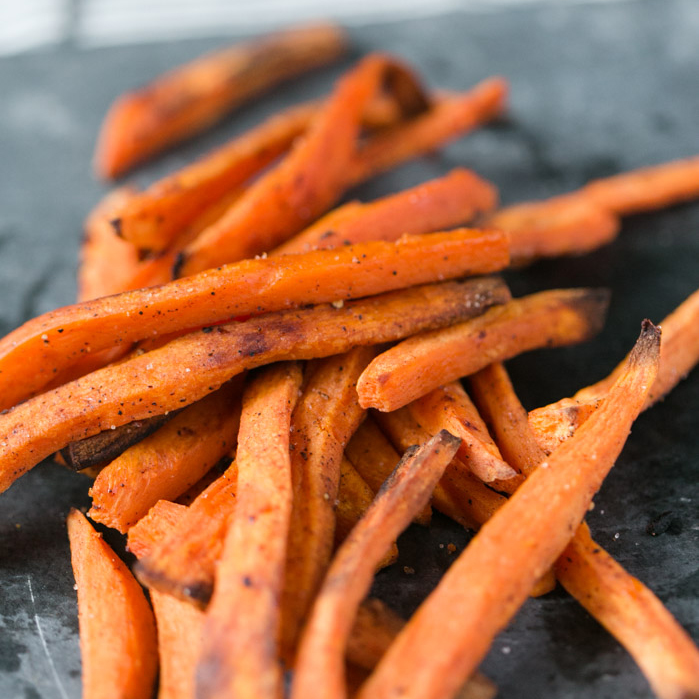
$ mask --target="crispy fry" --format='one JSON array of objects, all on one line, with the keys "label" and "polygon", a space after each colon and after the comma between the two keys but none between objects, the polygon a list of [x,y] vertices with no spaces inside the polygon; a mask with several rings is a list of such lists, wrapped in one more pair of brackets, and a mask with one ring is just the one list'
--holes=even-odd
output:
[{"label": "crispy fry", "polygon": [[[635,349],[630,356],[626,371],[608,395],[603,405],[571,439],[563,445],[526,480],[495,517],[483,527],[398,637],[360,692],[362,698],[380,699],[395,695],[399,686],[406,698],[437,699],[454,693],[485,654],[493,638],[508,622],[523,602],[536,580],[563,551],[624,444],[632,422],[641,410],[658,366],[660,332],[646,320]],[[428,653],[437,643],[441,653]]]},{"label": "crispy fry", "polygon": [[377,351],[372,347],[357,347],[344,354],[327,358],[315,369],[294,412],[292,421],[291,456],[294,497],[282,601],[282,647],[284,656],[292,657],[301,628],[330,561],[334,541],[335,519],[334,504],[338,494],[341,461],[345,446],[363,419],[364,412],[357,403],[356,386],[357,378]]},{"label": "crispy fry", "polygon": [[[204,614],[193,606],[151,588],[150,594],[157,625],[158,651],[160,663],[158,699],[193,699],[195,695],[195,669],[203,632]],[[128,533],[129,550],[140,558],[150,555],[183,515],[187,508],[161,499]]]},{"label": "crispy fry", "polygon": [[409,115],[425,110],[427,103],[414,77],[398,61],[375,53],[365,58],[339,81],[334,91],[304,136],[281,163],[256,181],[219,221],[206,230],[184,250],[175,270],[175,276],[186,276],[226,263],[251,257],[270,250],[301,230],[335,203],[347,187],[348,170],[356,151],[363,113],[388,76],[399,76],[388,83],[408,87],[402,90],[403,105]]},{"label": "crispy fry", "polygon": [[[424,329],[441,326],[470,317],[491,304],[507,300],[507,289],[498,279],[484,278],[416,288],[347,303],[341,308],[321,306],[310,309],[284,311],[184,336],[148,353],[99,371],[23,403],[0,417],[0,441],[5,447],[0,463],[0,492],[42,459],[58,451],[71,442],[101,432],[104,426],[117,426],[182,407],[201,398],[244,370],[281,360],[320,357],[341,353],[355,346],[393,341]],[[26,424],[32,424],[32,430],[23,429]]]},{"label": "crispy fry", "polygon": [[227,527],[235,510],[237,487],[237,465],[235,460],[221,477],[217,479],[189,506],[169,533],[151,552],[142,557],[134,570],[140,581],[147,586],[204,609],[212,594],[215,565],[220,556]]},{"label": "crispy fry", "polygon": [[549,290],[521,298],[487,312],[477,319],[409,338],[377,357],[361,377],[358,386],[361,405],[384,411],[396,410],[443,384],[473,373],[494,361],[501,361],[531,349],[571,344],[590,338],[599,331],[604,320],[609,294],[605,290],[586,289]]},{"label": "crispy fry", "polygon": [[[370,415],[365,420],[359,427],[346,447],[345,454],[357,471],[372,490],[376,493],[393,471],[400,460],[400,456],[382,432]],[[415,522],[424,526],[429,525],[431,518],[431,507],[429,503],[415,516]]]},{"label": "crispy fry", "polygon": [[585,197],[610,211],[623,216],[652,210],[665,207],[699,197],[699,157],[684,159],[639,169],[613,176],[592,181],[580,190]]},{"label": "crispy fry", "polygon": [[83,698],[88,699],[150,699],[157,673],[157,642],[153,615],[142,590],[127,568],[92,527],[81,512],[72,508],[67,520],[72,562],[78,593],[78,608],[82,662]]},{"label": "crispy fry", "polygon": [[394,540],[428,501],[445,468],[456,453],[461,440],[443,430],[421,447],[415,447],[407,451],[373,503],[337,552],[315,601],[301,640],[291,692],[292,699],[317,695],[333,699],[347,696],[344,675],[345,647],[352,628],[353,618],[360,603],[369,590],[376,565]]},{"label": "crispy fry", "polygon": [[486,426],[472,402],[459,382],[455,381],[434,390],[409,404],[407,408],[413,418],[429,432],[435,434],[444,429],[461,438],[458,454],[460,459],[483,481],[490,482],[500,479],[513,479],[517,472],[503,460],[498,448],[490,436]]},{"label": "crispy fry", "polygon": [[439,99],[428,111],[404,124],[398,125],[371,139],[356,155],[349,176],[350,183],[354,185],[370,177],[397,166],[407,160],[431,153],[440,147],[500,115],[505,110],[508,87],[507,82],[503,78],[493,77],[479,83],[468,91]]},{"label": "crispy fry", "polygon": [[128,449],[101,471],[91,488],[92,507],[88,514],[93,520],[125,533],[160,500],[174,500],[191,487],[222,458],[234,449],[240,420],[240,383],[235,380],[186,409],[154,433]]},{"label": "crispy fry", "polygon": [[278,662],[279,612],[292,503],[291,467],[289,445],[291,414],[297,400],[302,377],[299,363],[275,364],[255,376],[245,391],[236,458],[238,466],[237,505],[226,534],[221,557],[217,564],[214,591],[206,616],[201,653],[197,670],[197,693],[211,699],[229,697],[256,699],[274,699],[282,695],[282,672]]},{"label": "crispy fry", "polygon": [[508,264],[507,238],[502,232],[461,229],[454,232],[408,237],[395,243],[376,241],[343,248],[269,259],[249,260],[153,289],[144,289],[56,310],[29,321],[0,341],[0,408],[7,408],[37,392],[58,372],[62,371],[85,355],[116,346],[127,346],[133,341],[209,325],[244,315],[273,311],[288,307],[356,298],[423,283],[465,275],[482,274],[500,270]]},{"label": "crispy fry", "polygon": [[374,240],[394,241],[403,235],[417,235],[445,229],[470,222],[477,214],[493,209],[497,200],[497,193],[494,187],[471,171],[456,168],[447,175],[367,204],[351,202],[334,210],[273,251],[272,255],[298,253],[316,249],[332,248]]},{"label": "crispy fry", "polygon": [[103,123],[95,156],[95,170],[103,177],[114,177],[165,148],[194,134],[216,122],[232,109],[283,81],[315,67],[319,67],[336,59],[345,49],[344,33],[336,26],[328,23],[300,27],[236,45],[201,57],[162,76],[139,90],[122,95],[111,107]]},{"label": "crispy fry", "polygon": [[617,638],[633,657],[648,680],[659,699],[679,699],[699,695],[699,651],[688,635],[654,594],[639,581],[630,575],[606,552],[592,540],[587,525],[583,522],[555,565],[556,575],[564,587],[603,625]]},{"label": "crispy fry", "polygon": [[[692,294],[660,323],[663,331],[659,370],[644,407],[645,410],[666,396],[679,381],[685,377],[699,361],[699,290]],[[597,383],[579,390],[572,398],[565,398],[549,405],[529,412],[529,421],[540,445],[548,454],[565,440],[591,415],[623,370],[625,359],[606,377]]]}]

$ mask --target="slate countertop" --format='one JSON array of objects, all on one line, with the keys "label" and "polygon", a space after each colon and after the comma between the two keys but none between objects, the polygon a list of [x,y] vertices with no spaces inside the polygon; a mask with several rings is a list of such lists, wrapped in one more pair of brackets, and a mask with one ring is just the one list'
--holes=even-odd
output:
[{"label": "slate countertop", "polygon": [[[462,140],[436,156],[408,165],[358,188],[351,195],[368,200],[438,175],[457,165],[469,166],[498,185],[504,203],[548,196],[578,188],[590,178],[699,153],[699,5],[689,0],[646,1],[558,7],[548,4],[482,14],[455,14],[352,30],[355,57],[374,49],[395,52],[412,62],[430,84],[460,90],[491,74],[502,74],[512,82],[511,109],[507,119]],[[83,50],[68,47],[0,60],[0,333],[6,333],[31,316],[73,301],[76,258],[84,215],[107,189],[91,177],[89,164],[99,122],[115,95],[226,40],[220,38],[163,44]],[[698,461],[699,372],[695,372],[662,403],[641,416],[618,463],[599,494],[588,521],[597,540],[632,573],[649,585],[697,640],[699,633]],[[0,696],[9,699],[72,699],[80,696],[76,603],[64,520],[70,506],[88,506],[88,479],[47,462],[31,472],[0,497]],[[580,347],[535,352],[508,363],[516,387],[528,409],[548,403],[606,375],[631,347],[644,316],[658,322],[699,286],[699,203],[626,219],[618,241],[587,257],[540,263],[507,276],[515,295],[558,286],[608,286],[613,293],[607,326],[596,339]],[[482,667],[507,699],[652,697],[646,683],[624,650],[560,589],[527,604],[497,641]],[[400,563],[379,574],[373,590],[405,615],[413,610],[453,559],[445,544],[465,545],[467,535],[446,519],[437,517],[430,531],[413,527],[400,541]],[[138,172],[133,179],[144,185],[288,104],[324,93],[343,65],[306,77],[247,108],[215,130]],[[647,533],[648,524],[664,513],[658,537]]]}]

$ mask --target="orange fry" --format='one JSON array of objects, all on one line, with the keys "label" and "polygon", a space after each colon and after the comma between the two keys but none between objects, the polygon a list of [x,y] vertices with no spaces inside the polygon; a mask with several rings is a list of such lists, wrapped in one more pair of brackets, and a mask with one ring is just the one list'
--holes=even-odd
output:
[{"label": "orange fry", "polygon": [[444,430],[421,447],[415,447],[407,451],[373,503],[337,552],[315,601],[301,641],[292,684],[291,699],[313,696],[320,696],[330,699],[340,699],[347,696],[344,672],[345,647],[352,628],[353,618],[361,601],[369,590],[376,566],[392,542],[429,500],[432,490],[458,449],[460,440]]},{"label": "orange fry", "polygon": [[478,318],[440,330],[411,337],[380,355],[371,363],[360,379],[358,389],[361,405],[384,411],[396,410],[443,384],[473,373],[494,361],[500,361],[534,348],[567,345],[590,338],[599,331],[603,322],[609,297],[608,292],[594,289],[568,289],[547,291],[513,300],[498,308],[491,309]]},{"label": "orange fry", "polygon": [[[383,699],[402,691],[405,698],[440,699],[456,691],[486,653],[493,638],[509,621],[526,598],[535,582],[563,551],[585,514],[594,495],[622,449],[631,425],[641,409],[657,370],[661,332],[646,320],[636,347],[629,357],[627,368],[596,413],[564,444],[526,480],[495,516],[482,528],[398,637],[360,692],[361,699]],[[441,653],[429,653],[437,646]]]},{"label": "orange fry", "polygon": [[153,615],[142,590],[125,565],[113,552],[80,511],[72,509],[67,519],[73,569],[77,586],[82,666],[83,698],[88,699],[150,699],[157,674],[157,642]]},{"label": "orange fry", "polygon": [[344,33],[332,24],[317,24],[300,27],[236,45],[204,56],[167,73],[139,90],[122,95],[112,106],[103,123],[95,156],[95,170],[103,177],[114,177],[165,148],[202,130],[219,120],[232,109],[285,80],[336,59],[345,49]]},{"label": "orange fry", "polygon": [[0,340],[0,410],[9,407],[37,392],[57,374],[85,356],[115,346],[126,346],[135,341],[213,324],[243,315],[258,314],[290,307],[362,297],[413,285],[465,275],[482,274],[500,270],[508,264],[509,254],[506,236],[500,232],[461,229],[451,232],[408,237],[396,242],[373,241],[335,250],[322,250],[270,259],[248,260],[152,289],[145,289],[65,307],[33,319]]},{"label": "orange fry", "polygon": [[274,699],[282,695],[282,672],[278,662],[279,614],[292,502],[291,467],[289,445],[291,414],[297,399],[302,378],[300,366],[296,363],[283,363],[270,366],[254,378],[245,390],[236,457],[238,468],[237,505],[228,527],[221,557],[217,563],[214,590],[206,616],[201,653],[197,671],[197,693],[211,699],[230,697],[257,699]]}]

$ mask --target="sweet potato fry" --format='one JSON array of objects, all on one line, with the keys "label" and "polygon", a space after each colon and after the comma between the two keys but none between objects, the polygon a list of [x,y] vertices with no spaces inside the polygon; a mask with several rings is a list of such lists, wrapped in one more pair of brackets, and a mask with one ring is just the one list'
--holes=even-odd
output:
[{"label": "sweet potato fry", "polygon": [[408,339],[380,355],[370,365],[357,384],[361,405],[384,411],[396,410],[443,384],[473,373],[494,361],[500,361],[534,348],[567,345],[590,338],[600,330],[608,302],[608,291],[592,289],[567,289],[546,291],[511,301],[500,308],[491,309],[480,317],[442,330],[425,333]]},{"label": "sweet potato fry", "polygon": [[573,539],[556,562],[555,572],[562,585],[602,624],[622,643],[640,667],[659,699],[679,699],[699,695],[699,651],[688,635],[654,594],[635,578],[631,576],[591,538],[587,525],[583,522]]},{"label": "sweet potato fry", "polygon": [[461,439],[458,454],[460,459],[483,481],[490,482],[500,479],[512,479],[517,472],[503,460],[498,448],[490,436],[486,426],[474,405],[459,382],[452,382],[434,390],[409,404],[407,408],[413,418],[432,434],[437,434],[442,428]]},{"label": "sweet potato fry", "polygon": [[204,609],[208,603],[213,590],[214,572],[216,562],[220,557],[226,530],[235,510],[237,487],[237,465],[235,460],[221,477],[217,479],[189,506],[169,533],[152,552],[141,558],[135,568],[136,575],[142,583],[149,587]]},{"label": "sweet potato fry", "polygon": [[[699,361],[699,291],[696,291],[661,322],[663,337],[658,374],[648,396],[644,410],[650,407],[669,393],[676,384],[686,376]],[[548,454],[570,436],[593,412],[623,370],[626,361],[622,361],[609,376],[594,384],[580,390],[571,398],[565,398],[549,405],[530,411],[529,421],[540,445]]]},{"label": "sweet potato fry", "polygon": [[244,394],[236,459],[238,467],[237,504],[226,533],[221,557],[217,564],[214,591],[206,616],[201,653],[197,669],[197,693],[211,699],[236,696],[240,699],[275,699],[282,695],[282,671],[277,659],[280,621],[279,612],[292,503],[291,467],[289,447],[291,415],[297,400],[302,377],[299,363],[281,363],[265,368],[251,380]]},{"label": "sweet potato fry", "polygon": [[500,115],[505,110],[508,87],[507,82],[503,78],[494,77],[483,81],[467,91],[439,99],[423,114],[373,137],[356,155],[349,177],[350,183],[354,185],[370,177],[390,169],[410,159],[429,154],[451,141]]},{"label": "sweet potato fry", "polygon": [[[204,614],[193,606],[156,590],[149,590],[157,625],[158,651],[160,663],[158,699],[193,699],[195,695],[195,669],[203,632]],[[184,506],[161,500],[135,525],[128,531],[129,550],[140,558],[150,555],[181,518],[186,510]]]},{"label": "sweet potato fry", "polygon": [[[349,442],[344,453],[360,475],[375,493],[379,491],[383,484],[393,471],[400,460],[400,455],[393,447],[371,416],[367,417],[359,427]],[[415,516],[415,522],[424,526],[429,525],[431,518],[431,507],[429,503]]]},{"label": "sweet potato fry", "polygon": [[282,598],[282,648],[284,657],[293,657],[299,633],[329,564],[333,548],[336,519],[334,510],[340,481],[340,466],[345,446],[363,419],[364,412],[357,403],[356,386],[357,378],[376,352],[374,347],[357,347],[344,354],[330,357],[319,364],[312,375],[294,411],[292,422],[291,455],[293,487],[293,511],[289,535],[284,590]]},{"label": "sweet potato fry", "polygon": [[0,417],[0,444],[5,449],[0,457],[0,493],[38,462],[74,441],[101,432],[105,426],[117,426],[182,407],[202,398],[242,371],[282,360],[321,357],[346,352],[350,347],[394,341],[413,333],[459,321],[507,298],[507,288],[498,279],[484,278],[416,288],[347,303],[341,309],[331,305],[274,313],[247,321],[200,331],[177,339],[160,348],[104,369],[20,404]]},{"label": "sweet potato fry", "polygon": [[215,123],[233,108],[284,81],[310,69],[321,66],[337,58],[345,49],[345,36],[338,27],[330,24],[318,24],[300,27],[236,45],[201,57],[162,76],[139,90],[122,95],[111,107],[103,123],[95,156],[95,168],[98,174],[107,178],[118,176],[135,164]]},{"label": "sweet potato fry", "polygon": [[[552,564],[564,549],[581,521],[594,495],[622,449],[632,423],[642,407],[657,370],[661,332],[646,320],[635,349],[630,356],[626,371],[608,394],[603,405],[582,427],[525,481],[502,509],[482,528],[398,637],[360,692],[361,698],[382,699],[402,691],[402,696],[429,699],[450,696],[469,675],[486,652],[493,638],[508,622],[523,602],[537,578]],[[438,643],[441,653],[429,653]]]},{"label": "sweet potato fry", "polygon": [[278,165],[255,182],[224,216],[184,249],[175,271],[175,276],[188,276],[219,265],[247,258],[271,250],[304,228],[333,204],[348,186],[348,170],[356,152],[363,113],[389,76],[388,84],[405,86],[396,95],[402,102],[409,116],[425,110],[427,103],[416,81],[406,68],[391,58],[376,54],[365,58],[339,81],[334,91],[304,136]]},{"label": "sweet potato fry", "polygon": [[423,445],[407,451],[393,473],[385,483],[376,499],[339,549],[330,567],[316,599],[301,640],[292,686],[291,699],[319,695],[329,699],[346,697],[344,670],[345,647],[352,628],[353,618],[361,601],[369,590],[376,565],[394,540],[428,501],[445,468],[457,451],[460,440],[444,430]]},{"label": "sweet potato fry", "polygon": [[444,176],[367,204],[351,202],[334,210],[300,233],[274,250],[273,255],[297,253],[318,249],[332,248],[374,240],[394,241],[403,235],[417,235],[445,229],[470,222],[477,214],[493,209],[497,200],[497,193],[493,186],[470,171],[459,168]]},{"label": "sweet potato fry", "polygon": [[234,380],[186,409],[154,433],[128,449],[101,471],[90,489],[92,507],[88,514],[94,520],[125,533],[160,500],[174,500],[191,487],[222,458],[234,449],[240,420],[240,383]]},{"label": "sweet potato fry", "polygon": [[85,222],[84,236],[80,250],[80,262],[77,275],[78,301],[85,301],[122,291],[139,266],[139,254],[132,244],[123,240],[116,236],[111,224],[116,212],[124,207],[137,196],[134,189],[123,187],[109,193],[89,214]]},{"label": "sweet potato fry", "polygon": [[113,552],[79,510],[72,509],[67,520],[72,562],[78,593],[78,609],[82,663],[83,695],[86,699],[150,699],[157,674],[157,642],[153,615],[142,590],[125,565]]},{"label": "sweet potato fry", "polygon": [[604,208],[621,216],[658,209],[699,197],[699,156],[639,169],[613,176],[592,181],[581,190],[584,196]]},{"label": "sweet potato fry", "polygon": [[361,297],[418,284],[465,275],[482,274],[500,270],[508,264],[507,238],[502,232],[461,229],[453,232],[407,237],[395,243],[376,241],[334,250],[323,250],[272,259],[249,260],[153,289],[145,289],[59,309],[35,318],[0,340],[0,408],[7,408],[37,392],[59,372],[64,370],[86,354],[156,336],[209,325],[245,315],[267,312],[289,307]]}]

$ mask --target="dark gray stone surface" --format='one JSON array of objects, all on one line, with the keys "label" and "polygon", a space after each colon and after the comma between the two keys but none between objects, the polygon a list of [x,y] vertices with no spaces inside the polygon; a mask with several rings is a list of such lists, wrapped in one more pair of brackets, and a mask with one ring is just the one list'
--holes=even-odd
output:
[{"label": "dark gray stone surface", "polygon": [[[369,199],[467,164],[494,181],[507,202],[562,193],[597,175],[699,153],[699,5],[691,0],[669,0],[558,7],[550,4],[489,14],[461,14],[354,30],[355,55],[374,49],[391,50],[411,60],[432,84],[461,89],[494,72],[512,81],[512,108],[506,121],[454,144],[439,155],[417,162],[360,187],[353,195]],[[72,301],[81,221],[106,188],[92,178],[88,167],[99,122],[114,95],[222,41],[195,41],[83,51],[71,47],[0,60],[0,332],[5,333],[28,317]],[[64,520],[70,505],[87,506],[88,480],[46,462],[0,496],[0,698],[71,699],[80,695],[76,608]],[[595,536],[627,569],[649,585],[693,635],[699,638],[699,568],[697,502],[699,377],[696,372],[665,400],[638,420],[625,451],[598,496],[590,521]],[[644,316],[658,321],[699,285],[699,204],[628,219],[617,243],[588,257],[540,264],[508,276],[516,295],[555,286],[604,285],[614,290],[608,323],[600,337],[581,347],[532,353],[508,364],[527,408],[559,398],[606,374],[631,346]],[[561,591],[527,603],[508,630],[499,637],[483,666],[507,699],[651,697],[647,685],[625,652]],[[453,559],[439,544],[465,545],[467,536],[447,520],[437,518],[431,530],[411,529],[401,540],[400,564],[379,574],[374,590],[406,615],[413,610]],[[285,105],[324,92],[340,67],[298,81],[244,110],[211,133],[171,153],[136,174],[134,180],[145,184]],[[660,536],[646,534],[648,522],[666,512]]]}]

